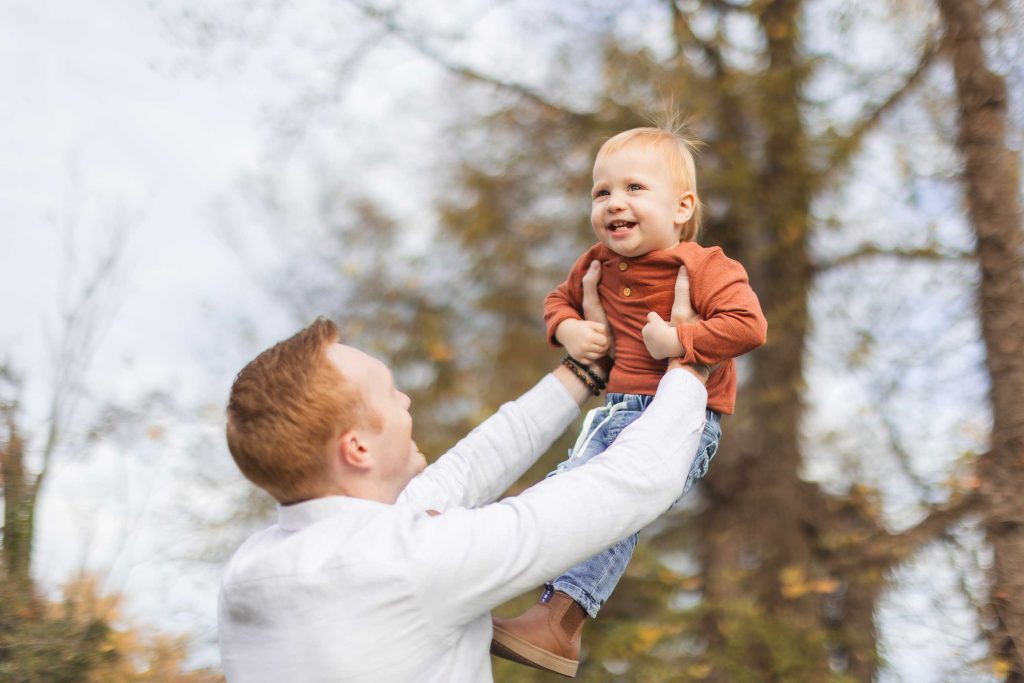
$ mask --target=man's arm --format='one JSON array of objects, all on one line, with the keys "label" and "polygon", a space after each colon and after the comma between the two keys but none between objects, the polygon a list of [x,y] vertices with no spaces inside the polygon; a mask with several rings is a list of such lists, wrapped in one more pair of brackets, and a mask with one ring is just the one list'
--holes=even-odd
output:
[{"label": "man's arm", "polygon": [[[566,367],[560,366],[551,373],[553,380],[546,378],[516,402],[504,405],[496,415],[475,430],[410,483],[400,497],[398,502],[441,511],[454,507],[473,507],[493,501],[523,474],[550,446],[578,414],[578,410],[591,396],[589,389]],[[597,287],[600,279],[600,264],[594,260],[582,282],[583,299],[581,306],[588,319],[602,327],[607,327],[607,320],[599,299]],[[607,378],[602,364],[594,364],[591,370],[603,379]],[[563,391],[556,391],[559,384]]]},{"label": "man's arm", "polygon": [[475,507],[493,501],[523,474],[554,442],[579,414],[579,408],[589,395],[581,382],[570,374],[567,368],[560,367],[517,400],[506,404],[414,479],[399,496],[398,503],[444,512],[454,507]]},{"label": "man's arm", "polygon": [[423,568],[421,593],[425,609],[442,625],[452,627],[465,623],[512,597],[535,586],[641,528],[670,508],[690,467],[703,427],[706,392],[697,374],[680,369],[677,362],[661,381],[656,397],[644,414],[621,433],[609,449],[582,467],[548,478],[516,497],[474,510],[456,509],[434,518],[422,517],[415,532],[417,561]]},{"label": "man's arm", "polygon": [[[550,446],[578,414],[578,408],[591,398],[590,390],[566,367],[560,366],[551,373],[575,405],[575,409],[553,390],[554,384],[545,387],[546,379],[517,401],[503,406],[498,413],[474,431],[412,481],[399,498],[398,502],[440,512],[455,507],[474,507],[491,502],[517,480]],[[582,281],[583,299],[581,305],[588,320],[607,325],[607,319],[598,295],[600,270],[592,267]],[[672,311],[673,323],[698,320],[689,303],[688,282],[685,268],[681,267],[677,279],[676,298]],[[681,368],[706,383],[708,367],[697,364],[689,365],[673,360],[667,369]],[[607,377],[606,365],[595,363],[590,368],[603,379]]]}]

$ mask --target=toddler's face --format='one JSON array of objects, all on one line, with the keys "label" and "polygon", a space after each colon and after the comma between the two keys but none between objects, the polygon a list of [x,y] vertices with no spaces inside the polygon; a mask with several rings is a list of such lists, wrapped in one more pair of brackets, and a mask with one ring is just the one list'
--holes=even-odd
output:
[{"label": "toddler's face", "polygon": [[675,187],[667,160],[656,149],[647,149],[640,145],[628,145],[597,160],[593,168],[592,210],[591,221],[596,238],[618,254],[628,257],[640,256],[651,251],[668,249],[679,243],[680,228],[693,213],[694,192],[679,190]]}]

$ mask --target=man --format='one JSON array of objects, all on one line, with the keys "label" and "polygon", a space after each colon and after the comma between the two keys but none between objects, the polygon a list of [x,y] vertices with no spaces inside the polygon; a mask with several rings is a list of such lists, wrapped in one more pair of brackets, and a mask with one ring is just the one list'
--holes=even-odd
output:
[{"label": "man", "polygon": [[247,539],[226,568],[218,607],[223,668],[230,683],[490,681],[491,609],[645,526],[671,505],[690,467],[704,421],[706,371],[673,361],[646,413],[622,433],[610,449],[585,466],[545,480],[517,496],[493,503],[567,428],[591,394],[587,378],[562,365],[516,401],[507,404],[428,468],[412,439],[408,397],[396,388],[391,373],[380,361],[338,342],[335,324],[321,319],[256,357],[236,378],[228,405],[228,445],[243,474],[279,501],[279,523]]}]

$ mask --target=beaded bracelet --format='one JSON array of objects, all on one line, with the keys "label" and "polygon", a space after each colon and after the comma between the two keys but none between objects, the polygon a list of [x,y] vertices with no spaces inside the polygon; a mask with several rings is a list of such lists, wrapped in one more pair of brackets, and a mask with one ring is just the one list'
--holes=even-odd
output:
[{"label": "beaded bracelet", "polygon": [[599,389],[604,390],[606,385],[605,380],[597,374],[591,370],[590,366],[584,364],[567,353],[566,358],[578,368],[586,373],[593,382],[597,385]]},{"label": "beaded bracelet", "polygon": [[589,376],[583,370],[572,363],[567,359],[563,359],[562,364],[566,366],[587,388],[592,395],[599,396],[601,391]]},{"label": "beaded bracelet", "polygon": [[599,396],[606,386],[605,381],[587,366],[581,363],[570,355],[567,354],[562,360],[561,363],[571,370],[576,377],[585,384],[592,395]]}]

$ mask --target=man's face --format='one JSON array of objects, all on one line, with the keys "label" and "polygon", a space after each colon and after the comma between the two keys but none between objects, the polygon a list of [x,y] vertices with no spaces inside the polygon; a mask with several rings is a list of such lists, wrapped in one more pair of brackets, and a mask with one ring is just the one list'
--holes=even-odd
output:
[{"label": "man's face", "polygon": [[681,201],[683,194],[676,188],[665,155],[656,150],[649,150],[640,145],[628,145],[598,159],[593,167],[592,212],[592,227],[597,238],[614,252],[627,257],[635,257],[657,250],[669,249],[679,243],[680,228],[692,212],[692,204],[689,211]]},{"label": "man's face", "polygon": [[378,416],[380,429],[375,431],[370,425],[363,430],[374,458],[375,466],[382,481],[395,485],[397,493],[416,475],[426,467],[426,460],[412,439],[412,420],[409,412],[410,398],[396,388],[392,373],[382,362],[354,348],[340,344],[333,344],[327,351],[328,358],[345,377],[362,392],[370,410]]}]

